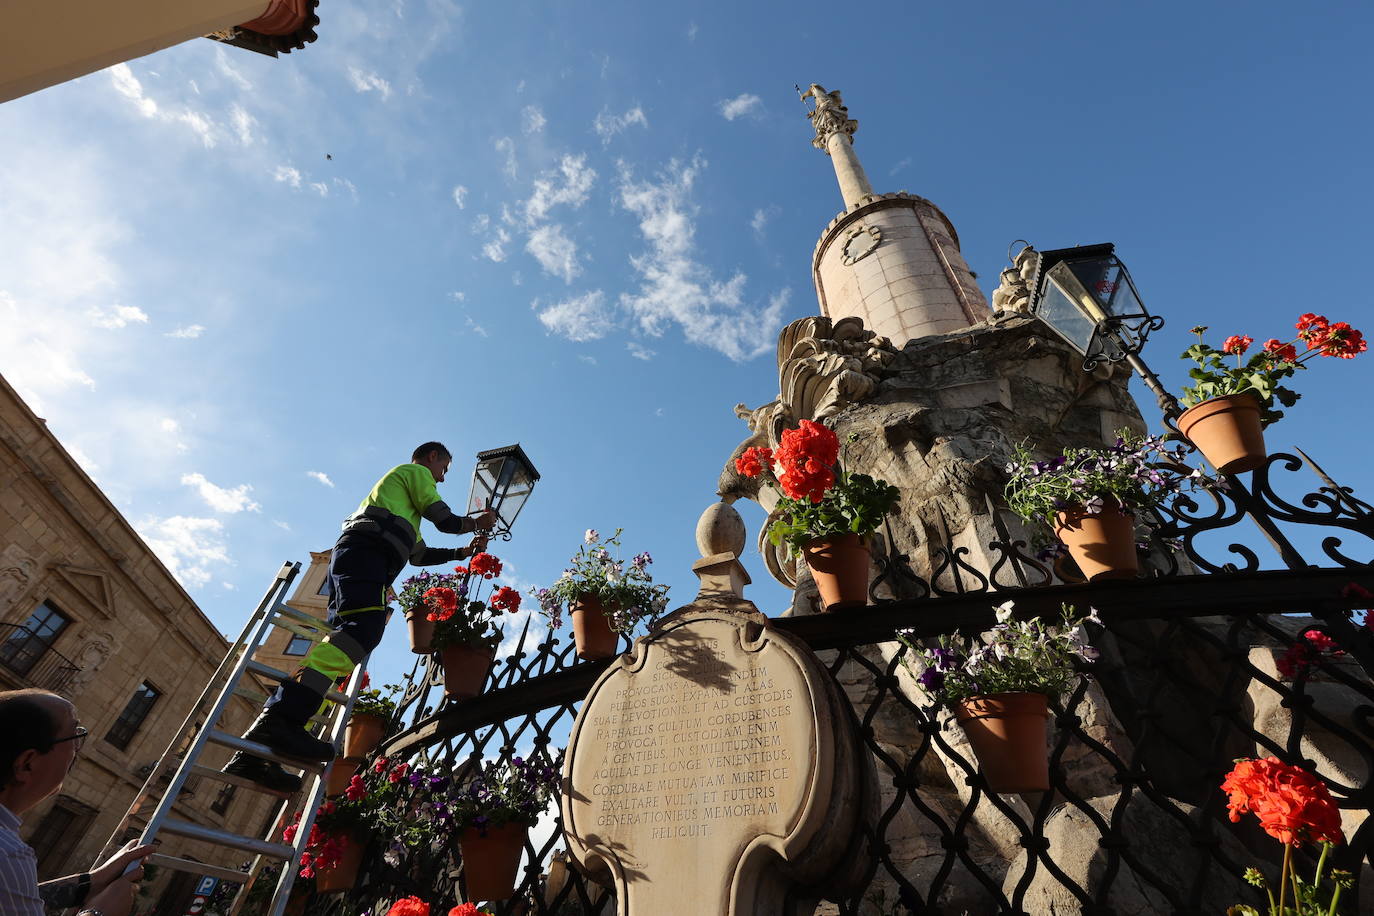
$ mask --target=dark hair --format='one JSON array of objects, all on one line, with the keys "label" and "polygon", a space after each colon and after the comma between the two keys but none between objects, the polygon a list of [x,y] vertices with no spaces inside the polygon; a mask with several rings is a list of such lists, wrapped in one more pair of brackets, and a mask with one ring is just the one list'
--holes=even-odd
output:
[{"label": "dark hair", "polygon": [[411,458],[412,462],[417,463],[426,457],[431,451],[437,451],[441,453],[443,457],[452,459],[452,454],[442,443],[435,441],[431,441],[422,444],[415,449]]},{"label": "dark hair", "polygon": [[33,688],[0,692],[0,789],[9,785],[13,778],[14,764],[23,752],[33,749],[45,754],[52,750],[56,736],[57,723],[51,711],[39,698],[59,696],[49,691]]}]

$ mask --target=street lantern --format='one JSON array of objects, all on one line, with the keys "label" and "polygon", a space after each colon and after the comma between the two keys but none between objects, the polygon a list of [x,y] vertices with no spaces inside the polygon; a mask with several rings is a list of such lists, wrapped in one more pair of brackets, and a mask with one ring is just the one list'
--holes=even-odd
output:
[{"label": "street lantern", "polygon": [[1114,255],[1114,244],[1106,243],[1040,252],[1030,309],[1084,356],[1084,371],[1091,371],[1102,361],[1119,362],[1139,353],[1150,332],[1163,326],[1163,318],[1150,315],[1141,301],[1125,265]]},{"label": "street lantern", "polygon": [[1103,362],[1126,362],[1153,392],[1169,424],[1181,411],[1177,399],[1169,393],[1139,355],[1150,333],[1163,327],[1164,319],[1150,314],[1143,304],[1124,264],[1115,256],[1113,243],[1102,244],[1039,252],[1032,282],[1030,309],[1084,357],[1083,370],[1090,373]]},{"label": "street lantern", "polygon": [[510,538],[511,527],[533,489],[540,476],[519,445],[515,445],[479,452],[473,475],[468,503],[469,514],[489,507],[497,513],[497,521],[493,533],[506,539]]}]

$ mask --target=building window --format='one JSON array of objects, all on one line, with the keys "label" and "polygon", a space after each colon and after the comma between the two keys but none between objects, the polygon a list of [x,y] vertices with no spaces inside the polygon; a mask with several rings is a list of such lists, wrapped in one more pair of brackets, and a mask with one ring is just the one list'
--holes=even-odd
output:
[{"label": "building window", "polygon": [[161,693],[145,681],[138,687],[115,723],[105,737],[106,741],[121,749],[126,749],[141,725],[148,715]]},{"label": "building window", "polygon": [[330,576],[326,574],[316,594],[320,596],[330,596],[332,593],[332,581]]},{"label": "building window", "polygon": [[211,810],[216,813],[222,815],[226,813],[235,795],[237,786],[230,784],[224,784],[217,794],[216,798],[211,805]]},{"label": "building window", "polygon": [[34,830],[28,841],[38,859],[38,873],[41,880],[65,874],[66,867],[78,841],[87,833],[97,812],[73,799],[64,796],[59,798]]},{"label": "building window", "polygon": [[294,634],[283,651],[283,654],[289,656],[303,656],[307,654],[312,647],[313,643],[310,638],[298,634]]},{"label": "building window", "polygon": [[5,640],[0,646],[0,664],[21,675],[27,674],[44,654],[50,649],[60,633],[70,624],[70,620],[46,601],[38,606],[25,622],[18,627],[9,627]]}]

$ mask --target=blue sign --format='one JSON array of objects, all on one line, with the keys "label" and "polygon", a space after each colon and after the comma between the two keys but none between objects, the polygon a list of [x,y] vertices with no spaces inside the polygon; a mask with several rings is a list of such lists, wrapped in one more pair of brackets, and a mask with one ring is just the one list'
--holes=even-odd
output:
[{"label": "blue sign", "polygon": [[195,892],[195,896],[210,896],[218,885],[220,878],[206,875],[201,878]]}]

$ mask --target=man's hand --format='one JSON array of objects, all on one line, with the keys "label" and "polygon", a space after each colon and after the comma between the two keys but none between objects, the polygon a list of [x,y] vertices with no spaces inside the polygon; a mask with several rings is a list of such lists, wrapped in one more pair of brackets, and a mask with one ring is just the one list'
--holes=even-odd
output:
[{"label": "man's hand", "polygon": [[497,515],[495,511],[491,509],[486,509],[479,512],[470,514],[474,521],[476,530],[489,532],[493,528],[497,521]]},{"label": "man's hand", "polygon": [[[126,879],[125,883],[139,881],[142,877],[143,860],[157,850],[154,844],[139,846],[137,840],[131,840],[124,847],[91,873],[91,882],[92,892],[99,892],[116,880],[122,877]],[[124,872],[132,863],[138,863],[138,867],[126,876]]]},{"label": "man's hand", "polygon": [[467,548],[459,548],[459,558],[468,559],[486,550],[488,542],[488,538],[484,535],[479,534],[473,538]]},{"label": "man's hand", "polygon": [[[123,880],[114,880],[99,892],[91,895],[81,906],[83,912],[89,908],[98,911],[105,916],[130,916],[138,887],[133,881]],[[141,868],[136,872],[141,876],[142,872]]]}]

